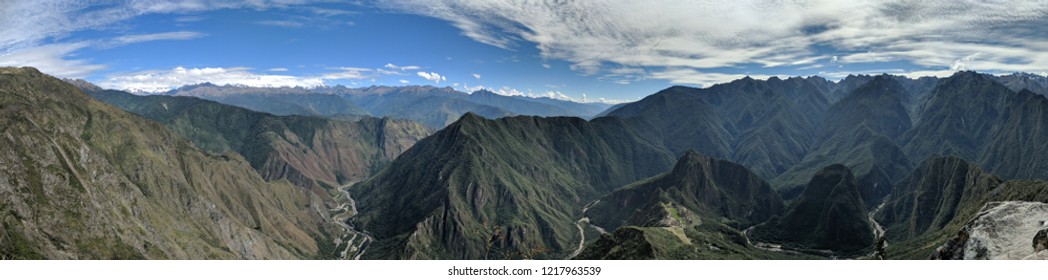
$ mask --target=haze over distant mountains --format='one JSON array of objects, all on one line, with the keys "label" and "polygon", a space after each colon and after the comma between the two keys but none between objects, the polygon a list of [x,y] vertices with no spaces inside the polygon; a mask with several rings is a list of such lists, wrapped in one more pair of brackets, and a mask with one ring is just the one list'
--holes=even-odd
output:
[{"label": "haze over distant mountains", "polygon": [[165,95],[192,96],[278,115],[308,115],[332,117],[341,117],[367,115],[412,120],[436,129],[442,128],[451,123],[467,112],[471,112],[490,118],[518,115],[593,117],[612,105],[603,103],[581,103],[557,99],[499,95],[487,90],[479,90],[469,94],[448,87],[416,86],[391,87],[385,86],[375,86],[364,88],[350,88],[342,86],[311,88],[313,89],[283,87],[277,88],[251,87],[227,85],[222,86],[206,83],[182,87],[165,93]]},{"label": "haze over distant mountains", "polygon": [[[1043,93],[1045,77],[1025,74],[998,76],[963,71],[946,78],[853,75],[836,82],[817,77],[742,79],[706,88],[672,86],[636,102],[611,106],[497,95],[482,91],[469,94],[433,87],[326,88],[315,90],[198,85],[162,95],[143,96],[97,88],[81,81],[64,82],[29,68],[0,70],[0,109],[4,150],[0,163],[3,224],[0,251],[5,258],[326,258],[355,259],[752,259],[992,257],[1045,258],[1048,253],[1036,246],[1037,225],[1023,225],[1021,231],[996,230],[1009,240],[970,234],[1012,214],[1029,216],[1048,215],[1035,201],[1048,204],[1048,100]],[[1001,241],[1030,244],[988,254],[967,254]]]}]

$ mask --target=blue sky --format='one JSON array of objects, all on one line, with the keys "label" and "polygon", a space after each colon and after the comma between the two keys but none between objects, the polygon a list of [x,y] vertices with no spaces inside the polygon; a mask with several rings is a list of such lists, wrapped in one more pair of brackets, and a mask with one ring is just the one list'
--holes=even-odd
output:
[{"label": "blue sky", "polygon": [[13,0],[0,4],[0,65],[33,66],[55,76],[85,79],[105,87],[137,91],[160,91],[187,84],[206,82],[260,86],[377,85],[421,85],[450,86],[467,92],[484,87],[503,94],[549,96],[591,101],[632,101],[674,84],[708,86],[749,75],[754,77],[819,75],[836,80],[848,74],[887,73],[914,76],[945,76],[962,69],[994,73],[1029,72],[1043,75],[1048,67],[1048,4],[1043,1],[1008,2],[962,1],[586,1],[536,4],[532,1],[407,0],[351,1],[262,0],[246,1],[45,1]]}]

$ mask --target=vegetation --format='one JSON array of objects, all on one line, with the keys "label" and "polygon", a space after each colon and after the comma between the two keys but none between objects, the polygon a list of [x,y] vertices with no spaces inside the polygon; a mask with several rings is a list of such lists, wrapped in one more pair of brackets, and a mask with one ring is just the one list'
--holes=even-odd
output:
[{"label": "vegetation", "polygon": [[316,117],[270,115],[193,97],[152,95],[140,96],[118,91],[87,91],[93,97],[133,113],[162,123],[172,130],[192,141],[198,147],[213,154],[236,153],[241,155],[268,180],[286,179],[297,185],[322,193],[323,186],[334,186],[364,179],[419,140],[431,133],[426,127],[409,121],[363,117],[355,121],[339,121]]},{"label": "vegetation", "polygon": [[317,245],[308,236],[331,230],[310,206],[311,195],[285,182],[266,183],[241,157],[208,155],[194,148],[192,144],[161,125],[96,101],[69,84],[29,68],[0,68],[0,135],[0,177],[6,178],[0,182],[0,253],[5,258],[93,259],[154,258],[194,259],[209,258],[265,259],[307,258],[317,254]]},{"label": "vegetation", "polygon": [[839,164],[834,164],[824,168],[813,177],[800,197],[791,203],[785,215],[780,218],[774,218],[765,223],[754,228],[752,238],[756,240],[777,244],[798,250],[827,250],[839,256],[855,256],[862,255],[872,250],[876,238],[872,227],[867,219],[867,213],[861,197],[855,177],[847,167]]}]

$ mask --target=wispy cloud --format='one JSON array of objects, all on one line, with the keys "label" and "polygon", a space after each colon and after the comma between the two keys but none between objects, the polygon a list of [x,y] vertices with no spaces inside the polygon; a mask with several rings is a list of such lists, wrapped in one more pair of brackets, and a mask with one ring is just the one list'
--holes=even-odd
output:
[{"label": "wispy cloud", "polygon": [[268,71],[273,72],[286,72],[290,70],[288,68],[284,68],[280,67],[281,68],[272,68],[268,69]]},{"label": "wispy cloud", "polygon": [[[107,66],[92,63],[85,59],[75,57],[78,51],[88,47],[110,47],[159,40],[184,40],[202,37],[206,34],[189,31],[179,31],[150,34],[128,35],[89,41],[65,41],[72,33],[87,30],[102,30],[111,29],[132,18],[148,14],[192,13],[222,9],[245,8],[259,10],[288,7],[309,2],[292,0],[255,0],[233,1],[204,0],[184,1],[140,0],[121,3],[99,3],[92,1],[41,0],[37,1],[6,1],[0,7],[0,65],[35,66],[48,73],[66,77],[82,77]],[[203,17],[187,16],[176,18],[176,22],[185,23],[199,20]]]},{"label": "wispy cloud", "polygon": [[161,40],[187,40],[194,39],[206,36],[204,33],[188,31],[177,31],[175,32],[156,33],[150,34],[130,35],[120,36],[112,39],[113,44],[122,45],[138,43]]},{"label": "wispy cloud", "polygon": [[107,68],[107,66],[99,64],[92,63],[85,59],[68,58],[75,52],[88,46],[88,42],[79,42],[77,43],[71,43],[53,44],[19,50],[9,53],[0,54],[0,66],[33,66],[44,72],[55,76],[73,78],[82,78],[88,76],[90,73]]},{"label": "wispy cloud", "polygon": [[107,69],[106,65],[92,63],[88,60],[75,58],[78,52],[88,48],[109,48],[138,43],[162,40],[187,40],[207,36],[203,33],[186,31],[121,36],[106,40],[98,40],[51,44],[19,49],[0,54],[0,66],[33,66],[46,73],[60,77],[77,78],[83,78],[98,70]]},{"label": "wispy cloud", "polygon": [[476,79],[481,79],[481,75],[479,74],[473,73],[475,74],[470,74]]},{"label": "wispy cloud", "polygon": [[203,20],[207,19],[207,17],[201,16],[182,16],[175,18],[175,21],[179,23],[187,23],[203,21]]},{"label": "wispy cloud", "polygon": [[[608,71],[617,67],[644,68],[646,77],[664,79],[677,83],[713,81],[737,68],[756,66],[770,68],[787,66],[808,67],[830,59],[832,63],[907,63],[930,69],[950,69],[957,61],[978,53],[978,57],[962,62],[966,68],[983,71],[1016,71],[1043,72],[1048,65],[1048,1],[1012,1],[1008,2],[939,0],[925,1],[892,0],[884,1],[775,1],[771,0],[729,1],[552,1],[537,3],[525,0],[485,1],[457,0],[382,0],[380,5],[396,10],[444,19],[461,30],[462,34],[479,42],[511,50],[534,45],[544,59],[558,59],[570,62],[571,69],[585,75],[611,75],[611,81],[626,82]],[[680,73],[699,74],[694,77]]]},{"label": "wispy cloud", "polygon": [[265,20],[261,21],[254,22],[261,25],[275,26],[279,27],[294,28],[300,28],[305,26],[306,24],[302,22],[298,21],[288,20]]}]

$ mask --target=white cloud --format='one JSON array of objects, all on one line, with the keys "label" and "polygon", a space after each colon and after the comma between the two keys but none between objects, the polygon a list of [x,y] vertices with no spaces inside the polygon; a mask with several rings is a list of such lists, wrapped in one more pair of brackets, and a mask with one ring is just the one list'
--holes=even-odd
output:
[{"label": "white cloud", "polygon": [[92,63],[85,59],[76,58],[79,51],[88,48],[110,48],[130,44],[161,40],[186,40],[198,38],[206,35],[198,32],[182,31],[172,32],[119,36],[112,39],[50,44],[25,48],[10,50],[0,54],[0,66],[31,66],[51,75],[69,78],[83,78],[96,71],[109,68],[105,65]]},{"label": "white cloud", "polygon": [[279,68],[272,68],[268,69],[268,71],[273,72],[286,72],[290,70],[286,68],[281,68],[277,67]]},{"label": "white cloud", "polygon": [[552,67],[548,64],[543,63],[542,66],[547,69],[549,69]]},{"label": "white cloud", "polygon": [[405,84],[410,83],[410,81],[402,79],[400,80],[399,81],[399,82]]},{"label": "white cloud", "polygon": [[476,79],[481,79],[481,75],[479,74],[474,73],[474,74],[471,75]]},{"label": "white cloud", "polygon": [[[370,80],[375,83],[373,69],[354,67],[340,67],[328,68],[329,72],[316,75],[302,76],[267,74],[254,73],[252,68],[244,67],[216,67],[194,68],[177,67],[169,70],[152,70],[129,73],[112,74],[95,83],[102,87],[137,92],[163,92],[183,86],[203,83],[207,82],[222,85],[234,85],[258,87],[304,87],[309,88],[323,86],[327,83],[336,80],[349,80],[351,84],[356,84],[355,80]],[[280,72],[286,68],[271,68],[269,72]]]},{"label": "white cloud", "polygon": [[461,88],[461,90],[468,93],[472,93],[476,91],[485,89],[487,88],[482,85],[472,86],[472,87],[467,84],[463,84]]},{"label": "white cloud", "polygon": [[181,86],[208,82],[221,85],[225,84],[264,87],[315,87],[324,85],[323,79],[318,77],[299,77],[283,75],[273,75],[252,73],[250,68],[241,67],[223,68],[191,68],[177,67],[171,70],[161,71],[147,71],[118,75],[113,75],[96,83],[103,88],[111,88],[137,92],[164,92]]},{"label": "white cloud", "polygon": [[[183,1],[140,0],[116,4],[104,4],[91,1],[38,0],[40,1],[6,1],[0,8],[0,31],[0,51],[34,47],[40,45],[48,39],[61,38],[75,31],[111,28],[116,24],[141,15],[159,13],[188,13],[222,9],[241,8],[261,9],[284,8],[293,5],[302,4],[307,1],[269,0],[253,0],[233,1],[205,0]],[[184,17],[183,22],[197,20],[193,17]]]},{"label": "white cloud", "polygon": [[[482,85],[470,86],[468,84],[464,84],[459,88],[463,91],[471,94],[480,90],[486,90],[500,95],[509,96],[520,96],[534,98],[548,98],[583,103],[595,101],[588,100],[585,92],[581,94],[582,98],[575,98],[556,90],[550,90],[539,92],[535,92],[530,89],[526,90],[522,90],[508,86],[504,86],[500,88],[490,88]],[[633,102],[630,100],[620,100],[599,98],[596,102],[611,104],[623,103],[628,102]]]},{"label": "white cloud", "polygon": [[[205,0],[182,1],[140,0],[121,3],[101,3],[94,1],[39,0],[35,1],[4,1],[0,6],[0,57],[2,65],[23,65],[34,66],[52,75],[75,78],[83,77],[107,67],[105,65],[93,64],[82,58],[76,58],[77,51],[87,47],[104,48],[158,40],[183,40],[199,38],[205,34],[189,31],[164,32],[152,34],[129,35],[89,41],[68,41],[69,35],[75,32],[90,30],[109,30],[120,29],[123,22],[142,15],[161,13],[171,13],[186,14],[219,9],[246,8],[260,10],[274,8],[283,8],[308,2],[295,0],[255,0],[233,1]],[[195,16],[180,16],[174,20],[179,23],[198,21],[204,18]]]},{"label": "white cloud", "polygon": [[207,35],[202,33],[189,31],[178,31],[176,32],[170,32],[149,34],[133,35],[127,35],[114,38],[111,40],[111,44],[115,46],[161,40],[189,40],[202,37]]},{"label": "white cloud", "polygon": [[19,50],[10,53],[0,54],[0,66],[30,66],[35,67],[41,71],[48,74],[60,77],[73,78],[82,78],[87,76],[91,73],[108,67],[100,64],[94,64],[85,59],[70,58],[77,51],[88,46],[87,42],[80,42],[78,43],[71,43],[53,44]]},{"label": "white cloud", "polygon": [[186,23],[197,22],[202,21],[206,19],[206,17],[200,16],[182,16],[175,18],[175,21],[181,23]]},{"label": "white cloud", "polygon": [[305,26],[306,24],[302,22],[298,21],[290,20],[265,20],[261,21],[254,22],[257,24],[271,26],[290,28],[300,28]]},{"label": "white cloud", "polygon": [[342,79],[347,80],[356,80],[363,79],[372,78],[372,75],[370,75],[371,69],[366,68],[352,67],[336,67],[334,68],[329,68],[329,70],[337,70],[339,71],[324,74],[319,77],[325,80],[338,80]]},{"label": "white cloud", "polygon": [[[679,78],[671,82],[719,80],[714,74],[724,75],[725,68],[747,67],[752,64],[764,67],[796,66],[805,67],[826,59],[833,63],[907,62],[926,68],[949,69],[960,59],[966,68],[982,71],[1011,71],[1044,72],[1048,64],[1048,1],[1013,1],[943,0],[921,1],[899,0],[838,1],[833,0],[791,1],[756,0],[748,1],[695,1],[691,0],[643,1],[614,0],[606,1],[561,1],[536,3],[528,0],[484,1],[461,0],[383,0],[380,5],[388,8],[447,20],[467,37],[479,42],[510,50],[534,44],[543,59],[559,59],[569,62],[571,69],[585,75],[607,75],[610,68],[646,68],[645,77]],[[682,79],[681,68],[702,74],[706,77]],[[967,62],[963,58],[976,53],[983,54]],[[630,79],[610,79],[615,82],[627,83]],[[825,57],[827,48],[837,55]]]},{"label": "white cloud", "polygon": [[446,81],[446,77],[443,76],[438,73],[434,72],[417,72],[418,76],[436,83],[440,83],[442,81]]},{"label": "white cloud", "polygon": [[391,63],[387,63],[384,67],[390,69],[402,71],[407,71],[418,70],[422,68],[422,67],[414,65],[403,66],[399,66]]}]

